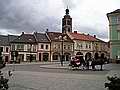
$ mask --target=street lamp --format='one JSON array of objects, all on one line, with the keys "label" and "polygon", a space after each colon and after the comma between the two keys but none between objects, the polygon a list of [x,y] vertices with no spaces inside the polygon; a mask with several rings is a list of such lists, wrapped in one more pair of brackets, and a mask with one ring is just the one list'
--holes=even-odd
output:
[{"label": "street lamp", "polygon": [[61,50],[61,66],[63,66],[63,58],[64,60],[63,51],[63,32],[62,35],[62,40],[60,41],[62,41],[61,45],[62,49]]},{"label": "street lamp", "polygon": [[63,50],[64,41],[66,38],[66,36],[64,36],[63,32],[61,36],[59,36],[59,38],[61,41],[61,59],[60,57],[61,66],[63,66],[64,56],[64,48]]},{"label": "street lamp", "polygon": [[30,44],[30,64],[32,61],[32,53],[31,55],[32,49],[32,44]]}]

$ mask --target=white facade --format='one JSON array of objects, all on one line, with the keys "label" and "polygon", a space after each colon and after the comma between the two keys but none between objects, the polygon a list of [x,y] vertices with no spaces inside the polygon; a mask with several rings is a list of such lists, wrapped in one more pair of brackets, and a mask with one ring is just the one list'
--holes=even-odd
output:
[{"label": "white facade", "polygon": [[[11,44],[11,51],[18,51],[19,56],[18,57],[17,59],[21,61],[29,61],[30,54],[31,55],[33,55],[35,60],[36,60],[37,54],[37,44],[19,44],[15,43],[17,44]],[[13,59],[12,56],[11,59]]]},{"label": "white facade", "polygon": [[[37,50],[37,61],[49,61],[50,59],[50,43],[38,43]],[[47,58],[47,56],[48,56],[48,57]]]},{"label": "white facade", "polygon": [[77,52],[82,52],[85,57],[85,55],[86,53],[94,51],[93,50],[93,43],[89,41],[86,41],[74,40],[74,54],[75,56]]},{"label": "white facade", "polygon": [[0,46],[1,47],[3,48],[2,57],[3,55],[3,60],[6,62],[8,62],[10,58],[10,46]]}]

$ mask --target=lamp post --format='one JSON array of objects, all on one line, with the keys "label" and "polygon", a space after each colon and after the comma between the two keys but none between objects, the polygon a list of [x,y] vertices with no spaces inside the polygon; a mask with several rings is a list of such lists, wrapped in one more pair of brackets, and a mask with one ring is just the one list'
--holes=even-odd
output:
[{"label": "lamp post", "polygon": [[60,57],[61,66],[63,66],[64,56],[64,51],[63,47],[64,41],[64,37],[63,32],[62,34],[59,38],[61,41],[61,59]]},{"label": "lamp post", "polygon": [[32,53],[31,55],[32,48],[32,44],[30,44],[30,64],[32,61]]},{"label": "lamp post", "polygon": [[62,35],[62,40],[60,41],[62,41],[61,45],[62,49],[61,50],[61,66],[63,66],[63,58],[64,60],[63,51],[63,32]]}]

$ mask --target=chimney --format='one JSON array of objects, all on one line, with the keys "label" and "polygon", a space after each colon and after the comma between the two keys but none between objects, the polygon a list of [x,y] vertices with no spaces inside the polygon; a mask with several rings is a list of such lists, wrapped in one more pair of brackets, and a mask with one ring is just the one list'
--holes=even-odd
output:
[{"label": "chimney", "polygon": [[47,32],[50,30],[46,29],[46,33]]},{"label": "chimney", "polygon": [[34,34],[37,34],[37,32],[34,32]]},{"label": "chimney", "polygon": [[94,38],[96,38],[96,35],[94,35]]},{"label": "chimney", "polygon": [[24,32],[21,33],[24,34]]},{"label": "chimney", "polygon": [[74,31],[75,34],[77,34],[77,31]]}]

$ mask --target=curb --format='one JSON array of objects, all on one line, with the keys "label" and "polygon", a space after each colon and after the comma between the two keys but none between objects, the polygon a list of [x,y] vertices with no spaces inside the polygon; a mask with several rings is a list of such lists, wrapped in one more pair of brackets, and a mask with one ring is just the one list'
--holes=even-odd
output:
[{"label": "curb", "polygon": [[56,63],[22,63],[18,64],[6,64],[7,66],[16,65],[36,65],[34,64],[39,65],[47,65],[58,64]]},{"label": "curb", "polygon": [[40,68],[53,69],[69,69],[69,67],[67,65],[62,67],[63,66],[55,66],[51,67],[50,65],[52,64],[47,65],[49,66],[44,65],[40,66]]},{"label": "curb", "polygon": [[40,65],[40,68],[49,69],[70,69],[68,68],[59,68],[47,67],[41,67]]}]

